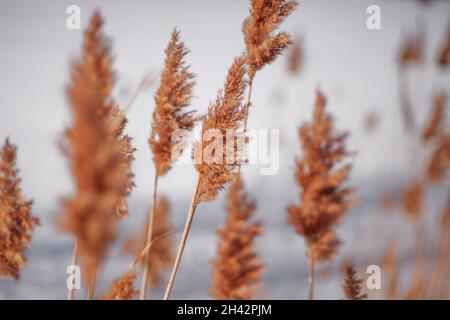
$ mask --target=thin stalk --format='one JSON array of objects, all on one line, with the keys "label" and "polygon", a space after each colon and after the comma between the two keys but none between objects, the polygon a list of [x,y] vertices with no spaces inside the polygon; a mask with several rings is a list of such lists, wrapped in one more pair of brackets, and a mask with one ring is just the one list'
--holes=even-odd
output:
[{"label": "thin stalk", "polygon": [[195,212],[197,205],[197,196],[199,187],[200,179],[199,175],[196,185],[194,194],[192,198],[188,214],[183,232],[177,254],[174,263],[169,280],[164,296],[164,300],[169,300],[173,286],[178,269],[181,259],[185,246],[187,238],[192,222]]},{"label": "thin stalk", "polygon": [[314,259],[313,259],[310,257],[308,257],[308,298],[309,300],[313,300],[314,298]]},{"label": "thin stalk", "polygon": [[[77,265],[78,255],[78,240],[75,240],[73,248],[73,252],[72,256],[71,263],[72,266]],[[74,290],[72,286],[68,289],[68,290],[67,300],[73,300],[74,294]]]},{"label": "thin stalk", "polygon": [[[246,107],[247,105],[247,111],[245,116],[244,125],[244,139],[246,139],[247,126],[248,124],[249,109],[251,101],[252,88],[253,84],[253,79],[251,79],[249,83],[249,88],[247,100]],[[240,161],[238,169],[238,173],[240,174],[241,170],[241,163]]]},{"label": "thin stalk", "polygon": [[[153,194],[152,207],[149,213],[148,225],[147,232],[146,243],[145,247],[151,242],[153,235],[154,220],[156,212],[157,196],[158,175],[155,173],[154,183],[153,190]],[[145,254],[144,262],[144,269],[143,274],[140,291],[140,300],[145,300],[148,282],[149,268],[149,262],[150,250],[147,250]]]},{"label": "thin stalk", "polygon": [[87,296],[87,300],[93,300],[94,296],[95,285],[96,281],[96,268],[93,270],[93,274],[92,274],[89,282]]}]

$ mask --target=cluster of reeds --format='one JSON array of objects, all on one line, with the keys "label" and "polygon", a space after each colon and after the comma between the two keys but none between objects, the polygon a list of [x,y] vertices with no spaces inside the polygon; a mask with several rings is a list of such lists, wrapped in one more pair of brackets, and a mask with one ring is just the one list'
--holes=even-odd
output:
[{"label": "cluster of reeds", "polygon": [[[293,42],[288,33],[278,30],[281,24],[296,8],[298,4],[295,0],[251,0],[249,14],[243,23],[243,53],[237,55],[228,70],[224,85],[201,117],[190,106],[194,95],[195,77],[186,61],[189,52],[177,29],[173,30],[165,52],[165,60],[155,97],[148,140],[154,167],[153,191],[143,233],[129,235],[122,251],[135,257],[133,265],[113,282],[111,289],[98,298],[108,300],[130,300],[139,295],[142,301],[150,288],[161,285],[164,279],[162,271],[171,270],[163,299],[170,299],[193,219],[199,204],[212,201],[229,185],[224,226],[217,232],[219,240],[216,256],[212,262],[211,296],[218,299],[252,299],[261,285],[264,266],[255,248],[256,239],[263,233],[262,220],[253,220],[257,207],[244,187],[242,150],[236,142],[246,138],[254,79],[259,70],[276,59],[293,43],[288,64],[290,72],[298,73],[303,65],[301,39]],[[97,275],[118,232],[120,219],[128,216],[128,199],[134,187],[132,165],[135,149],[129,136],[125,133],[127,122],[125,108],[119,108],[112,94],[116,78],[112,64],[111,41],[102,33],[103,21],[100,11],[95,11],[85,32],[81,55],[71,64],[71,81],[66,91],[71,113],[71,124],[65,131],[61,146],[68,159],[75,184],[73,194],[63,199],[59,226],[75,238],[71,265],[81,264],[88,298],[93,300]],[[423,214],[426,189],[431,185],[447,185],[450,166],[450,134],[446,120],[447,96],[443,90],[435,95],[429,117],[419,134],[415,131],[418,127],[410,101],[406,72],[411,66],[424,62],[424,34],[405,38],[398,59],[400,73],[401,109],[405,126],[427,149],[426,165],[414,181],[403,189],[400,197],[403,210],[417,225],[416,266],[410,286],[405,294],[400,293],[397,242],[392,242],[387,246],[382,262],[388,285],[385,291],[387,298],[446,298],[449,279],[450,192],[440,216],[441,228],[432,266],[425,264],[428,251],[424,228],[419,222]],[[356,203],[354,188],[346,186],[352,167],[347,161],[351,155],[346,148],[348,133],[336,130],[334,118],[327,111],[327,99],[318,89],[311,120],[298,128],[302,151],[295,163],[295,178],[300,189],[299,202],[287,208],[288,222],[304,240],[307,248],[308,280],[308,298],[314,299],[315,265],[334,260],[342,243],[335,230],[351,207]],[[18,279],[26,261],[26,251],[31,239],[31,233],[39,221],[31,215],[31,202],[23,199],[16,164],[16,149],[7,139],[0,152],[0,277]],[[184,147],[182,139],[173,139],[179,130],[192,131],[196,120],[201,120],[201,138],[192,146],[197,180],[177,251],[173,252],[173,230],[170,223],[170,206],[168,197],[158,194],[158,182],[168,174]],[[369,297],[362,290],[363,279],[357,277],[354,266],[346,266],[343,288],[346,299],[359,300]],[[449,67],[450,30],[437,57],[437,65],[444,70]],[[221,134],[224,142],[219,149],[211,150],[207,136],[211,129]],[[373,131],[379,119],[373,113],[367,118],[366,128]],[[139,275],[138,265],[143,268],[140,290],[134,288]],[[388,198],[384,207],[392,206],[396,199]],[[231,145],[225,141],[231,131],[234,137]],[[68,288],[68,299],[73,299],[75,290]],[[428,282],[425,277],[430,269],[433,276]],[[139,90],[146,87],[144,81]]]},{"label": "cluster of reeds", "polygon": [[[446,271],[450,266],[450,257],[448,253],[449,233],[447,226],[450,194],[448,183],[450,164],[450,139],[447,114],[448,104],[448,97],[444,89],[436,89],[433,95],[428,115],[423,123],[418,123],[408,131],[409,138],[420,148],[421,156],[417,158],[415,153],[409,157],[415,157],[414,174],[413,180],[404,186],[400,198],[391,197],[389,208],[395,206],[397,200],[401,204],[402,210],[412,223],[415,235],[410,242],[413,243],[414,269],[407,285],[398,279],[402,268],[398,254],[399,238],[393,243],[387,243],[381,264],[385,272],[385,286],[387,286],[384,297],[390,299],[448,299],[447,289],[450,284],[450,280]],[[424,35],[419,38],[407,41],[400,55],[399,65],[404,68],[416,63],[425,64],[423,43]],[[442,188],[448,194],[444,197],[441,212],[428,212],[426,204],[428,200],[428,189],[437,187]],[[441,46],[438,50],[434,63],[438,70],[444,71],[448,70],[449,48],[449,32],[447,32]],[[427,230],[430,220],[440,226],[436,236],[430,235]],[[409,113],[414,114],[414,109],[410,109]]]}]

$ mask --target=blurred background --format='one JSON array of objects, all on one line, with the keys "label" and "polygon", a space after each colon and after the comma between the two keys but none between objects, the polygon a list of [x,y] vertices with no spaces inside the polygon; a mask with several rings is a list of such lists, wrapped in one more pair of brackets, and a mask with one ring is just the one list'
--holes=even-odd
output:
[{"label": "blurred background", "polygon": [[[365,0],[304,0],[283,26],[299,44],[298,70],[289,69],[291,51],[257,74],[253,88],[253,105],[250,113],[249,128],[280,129],[280,167],[277,175],[261,176],[257,165],[246,166],[243,171],[247,191],[257,200],[258,209],[255,215],[264,221],[265,231],[256,246],[266,267],[263,286],[257,296],[263,299],[305,299],[307,292],[307,262],[304,242],[286,222],[286,206],[299,202],[299,189],[294,180],[294,158],[301,153],[297,130],[301,123],[311,118],[316,88],[320,88],[328,98],[328,111],[334,115],[337,129],[350,131],[348,148],[354,152],[351,179],[347,184],[357,188],[360,204],[352,209],[337,230],[344,242],[339,255],[332,264],[318,267],[317,298],[339,299],[343,298],[341,264],[351,258],[359,275],[363,276],[368,265],[381,265],[384,250],[394,239],[399,247],[400,277],[405,280],[398,285],[407,290],[414,272],[417,230],[415,223],[403,217],[401,203],[380,207],[380,202],[388,193],[394,198],[423,171],[428,150],[420,144],[420,137],[404,129],[400,105],[403,79],[407,79],[406,87],[417,127],[425,123],[430,112],[434,95],[443,90],[449,95],[450,73],[436,64],[436,57],[448,34],[450,23],[450,1]],[[0,141],[8,137],[18,146],[18,162],[25,196],[34,200],[33,213],[41,220],[28,253],[28,263],[19,282],[0,280],[0,299],[66,299],[66,268],[70,263],[73,239],[58,230],[56,222],[61,212],[61,197],[73,194],[74,187],[67,160],[58,147],[64,128],[70,124],[70,111],[64,90],[70,79],[70,61],[81,54],[82,32],[95,8],[99,8],[105,20],[104,33],[111,38],[117,79],[115,98],[121,106],[126,105],[143,78],[150,73],[154,83],[138,95],[128,113],[129,123],[127,129],[137,150],[133,166],[136,186],[129,201],[131,216],[121,222],[119,238],[98,275],[96,291],[98,295],[110,287],[111,281],[130,266],[131,258],[120,254],[120,248],[127,236],[140,232],[151,202],[153,171],[152,157],[148,145],[153,99],[164,60],[164,50],[174,26],[180,29],[182,39],[191,51],[186,59],[197,76],[193,106],[202,113],[221,87],[233,58],[245,50],[240,26],[248,14],[249,2],[245,0],[210,1],[130,1],[1,0],[0,8]],[[209,299],[211,266],[217,244],[216,229],[223,225],[225,218],[225,191],[214,202],[199,205],[173,292],[173,298]],[[171,220],[175,230],[182,231],[196,176],[192,165],[178,164],[159,184],[160,191],[167,196],[171,204]],[[430,236],[430,253],[433,249],[433,232],[439,225],[438,216],[449,190],[448,180],[427,190],[422,219]],[[399,67],[399,53],[406,39],[419,33],[424,36],[423,57],[419,63],[402,74]],[[66,8],[73,3],[81,8],[82,31],[66,29]],[[366,26],[368,5],[378,5],[381,10],[381,30],[369,30]],[[384,288],[368,292],[370,298],[385,297]],[[154,288],[148,297],[158,299],[162,297],[162,290]],[[76,298],[83,298],[84,294],[77,291]],[[178,243],[179,233],[173,240]]]}]

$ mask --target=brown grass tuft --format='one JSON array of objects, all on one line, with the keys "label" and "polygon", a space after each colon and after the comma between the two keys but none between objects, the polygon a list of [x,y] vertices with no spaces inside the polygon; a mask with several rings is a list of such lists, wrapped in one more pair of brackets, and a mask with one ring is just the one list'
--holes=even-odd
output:
[{"label": "brown grass tuft", "polygon": [[194,125],[195,118],[192,111],[185,111],[189,104],[193,96],[192,91],[195,83],[194,81],[195,75],[191,73],[184,59],[189,51],[180,40],[179,32],[175,29],[172,33],[170,41],[165,51],[166,55],[165,66],[161,76],[160,86],[156,94],[155,101],[156,106],[153,114],[152,129],[151,136],[149,141],[153,154],[157,175],[162,176],[168,172],[174,160],[172,152],[177,143],[176,141],[172,141],[172,135],[177,129],[191,130]]},{"label": "brown grass tuft", "polygon": [[227,219],[224,227],[218,231],[220,242],[218,246],[216,259],[213,262],[212,285],[210,292],[211,295],[218,299],[225,300],[232,300],[251,299],[261,280],[261,276],[263,269],[259,256],[254,251],[254,239],[263,232],[261,221],[250,223],[249,220],[251,219],[256,208],[255,202],[249,199],[244,189],[244,184],[239,175],[229,188],[227,208]]},{"label": "brown grass tuft", "polygon": [[342,160],[348,155],[344,143],[348,133],[335,133],[332,117],[325,112],[326,99],[321,92],[317,91],[315,108],[311,124],[306,123],[299,129],[299,136],[302,144],[303,156],[296,161],[296,179],[301,189],[301,204],[288,206],[288,220],[298,234],[304,237],[308,248],[308,254],[310,281],[309,299],[313,298],[314,266],[315,262],[327,261],[333,258],[336,253],[340,243],[332,228],[340,221],[346,210],[354,204],[355,200],[348,198],[355,190],[341,186],[347,179],[351,169],[350,165],[337,167]]},{"label": "brown grass tuft", "polygon": [[362,300],[367,299],[367,294],[362,294],[361,291],[361,286],[363,282],[363,279],[361,279],[356,276],[356,272],[353,267],[354,266],[347,266],[345,272],[345,274],[344,285],[342,286],[344,290],[345,296],[347,300]]},{"label": "brown grass tuft", "polygon": [[[156,208],[152,236],[153,242],[149,251],[149,257],[148,261],[149,275],[148,282],[155,286],[161,285],[161,273],[164,269],[168,269],[172,266],[173,260],[173,243],[170,237],[164,235],[172,232],[169,219],[170,208],[169,203],[166,197],[162,196],[158,199]],[[136,236],[129,237],[125,243],[122,249],[123,252],[136,256],[143,250],[146,245],[147,231],[147,223],[146,223],[142,233]],[[144,259],[139,262],[144,264]]]},{"label": "brown grass tuft", "polygon": [[285,32],[276,32],[276,30],[283,21],[298,5],[297,1],[274,0],[251,0],[250,16],[244,20],[243,26],[243,30],[247,53],[247,61],[249,68],[249,81],[252,82],[255,73],[266,65],[274,61],[278,55],[292,43],[289,35]]},{"label": "brown grass tuft", "polygon": [[0,278],[4,277],[17,280],[20,278],[20,273],[26,263],[26,252],[31,240],[31,234],[35,227],[39,224],[39,220],[31,215],[31,208],[32,202],[24,199],[20,185],[19,172],[16,165],[17,148],[6,139],[4,144],[0,151]]},{"label": "brown grass tuft", "polygon": [[[350,165],[336,167],[348,154],[344,145],[347,133],[334,133],[333,118],[325,112],[325,97],[318,90],[312,124],[304,124],[300,129],[299,134],[304,154],[301,158],[297,159],[296,176],[297,182],[302,189],[301,198],[301,205],[291,205],[288,209],[288,220],[298,233],[304,237],[310,248],[319,242],[324,241],[323,237],[332,238],[329,232],[332,227],[338,223],[348,208],[353,205],[354,200],[348,199],[355,189],[341,187],[348,177],[351,167]],[[336,240],[327,243],[336,243],[333,247],[337,248]],[[330,255],[318,258],[328,258]],[[312,256],[318,256],[312,252]]]},{"label": "brown grass tuft", "polygon": [[72,82],[68,90],[73,120],[72,127],[66,130],[67,150],[76,184],[76,193],[73,197],[64,199],[63,205],[65,213],[61,218],[60,225],[63,230],[74,235],[78,242],[79,252],[83,266],[83,273],[90,284],[97,265],[101,263],[111,243],[116,235],[116,219],[114,215],[115,206],[122,190],[125,174],[122,168],[122,150],[118,144],[111,141],[109,121],[98,112],[103,102],[99,89],[92,81],[84,67],[77,65],[73,65]]},{"label": "brown grass tuft", "polygon": [[[239,57],[234,60],[233,66],[229,69],[224,89],[218,93],[216,100],[209,106],[207,115],[203,118],[202,136],[203,138],[201,142],[197,142],[194,147],[195,153],[195,158],[199,158],[198,153],[201,152],[201,163],[196,164],[196,168],[199,173],[199,183],[196,202],[207,201],[213,200],[226,184],[232,180],[240,162],[227,163],[226,155],[228,154],[227,146],[225,142],[226,133],[231,131],[237,135],[237,131],[244,120],[247,113],[248,105],[244,105],[242,102],[246,87],[245,74],[245,58]],[[224,136],[223,146],[223,150],[215,150],[214,154],[207,154],[207,148],[210,143],[205,137],[205,133],[209,130],[218,130]],[[215,158],[208,160],[211,156]]]},{"label": "brown grass tuft", "polygon": [[138,295],[139,292],[134,290],[134,284],[137,275],[135,271],[129,270],[121,277],[115,280],[110,291],[101,297],[102,300],[131,300]]},{"label": "brown grass tuft", "polygon": [[99,114],[108,120],[110,128],[110,140],[117,141],[121,150],[121,165],[126,175],[120,195],[117,200],[115,211],[118,218],[122,218],[128,216],[127,199],[135,185],[133,181],[134,175],[131,169],[131,165],[134,158],[135,149],[131,145],[132,139],[124,133],[127,122],[125,115],[116,105],[112,96],[112,90],[115,84],[115,73],[112,67],[111,46],[111,42],[109,38],[105,37],[102,30],[104,22],[102,17],[99,11],[95,11],[84,34],[82,61],[83,68],[93,85],[97,87],[99,91],[101,102],[97,107]]}]

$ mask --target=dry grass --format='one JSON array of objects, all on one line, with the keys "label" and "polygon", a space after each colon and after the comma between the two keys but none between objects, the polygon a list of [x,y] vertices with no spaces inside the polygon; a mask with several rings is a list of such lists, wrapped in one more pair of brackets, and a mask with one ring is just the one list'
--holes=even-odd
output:
[{"label": "dry grass", "polygon": [[212,285],[210,294],[217,299],[226,300],[247,300],[252,298],[255,291],[261,283],[261,278],[263,267],[257,254],[254,249],[255,238],[262,233],[263,230],[261,221],[251,222],[250,221],[256,208],[256,203],[248,198],[248,196],[244,189],[242,178],[238,176],[230,187],[228,194],[227,211],[227,218],[224,227],[217,232],[220,240],[217,250],[217,256],[213,262]]},{"label": "dry grass", "polygon": [[194,125],[195,117],[192,110],[186,110],[190,103],[193,96],[194,79],[195,75],[189,71],[189,68],[184,59],[189,51],[180,39],[179,31],[175,29],[172,33],[170,41],[165,51],[166,57],[164,69],[161,75],[160,85],[156,93],[155,100],[155,108],[152,118],[152,125],[151,136],[149,142],[153,155],[157,176],[164,176],[170,169],[172,164],[176,159],[172,156],[173,150],[177,146],[177,141],[172,141],[172,136],[175,131],[180,129],[185,130],[191,130]]},{"label": "dry grass", "polygon": [[116,203],[121,194],[126,176],[122,168],[122,151],[118,143],[112,143],[110,137],[110,125],[108,119],[101,116],[98,110],[102,105],[102,97],[98,88],[90,79],[89,74],[82,65],[73,64],[72,83],[68,89],[73,121],[72,126],[66,130],[66,136],[67,142],[66,151],[70,160],[72,171],[76,184],[76,191],[75,195],[65,198],[63,204],[65,214],[61,217],[60,225],[63,230],[73,235],[78,243],[79,253],[83,266],[84,276],[88,284],[92,285],[95,278],[95,270],[104,258],[109,247],[116,236],[117,226],[117,220],[114,214]]},{"label": "dry grass", "polygon": [[31,215],[31,209],[32,202],[25,200],[20,186],[21,182],[16,162],[17,152],[17,148],[6,139],[5,143],[0,150],[0,278],[5,277],[11,279],[19,280],[21,271],[26,266],[26,252],[31,241],[33,229],[39,224],[39,220]]},{"label": "dry grass", "polygon": [[137,296],[139,292],[134,290],[134,284],[136,279],[137,273],[133,271],[127,271],[123,276],[119,278],[114,281],[112,287],[109,292],[108,292],[101,297],[102,300],[132,300],[136,296]]},{"label": "dry grass", "polygon": [[340,221],[347,209],[356,202],[349,197],[355,190],[342,186],[349,176],[351,165],[340,166],[340,162],[348,156],[345,146],[346,133],[335,132],[333,118],[325,112],[326,100],[322,93],[317,91],[315,108],[312,121],[301,126],[299,133],[303,151],[302,157],[297,159],[296,166],[296,180],[301,189],[301,205],[291,205],[288,209],[288,220],[298,234],[304,238],[308,248],[308,253],[310,280],[310,288],[309,297],[312,298],[314,267],[315,262],[328,261],[332,259],[337,252],[340,243],[333,229]]},{"label": "dry grass", "polygon": [[344,285],[342,286],[344,290],[346,300],[362,300],[367,299],[367,294],[364,294],[361,292],[362,290],[363,279],[358,278],[354,269],[352,265],[346,267],[345,272]]}]

